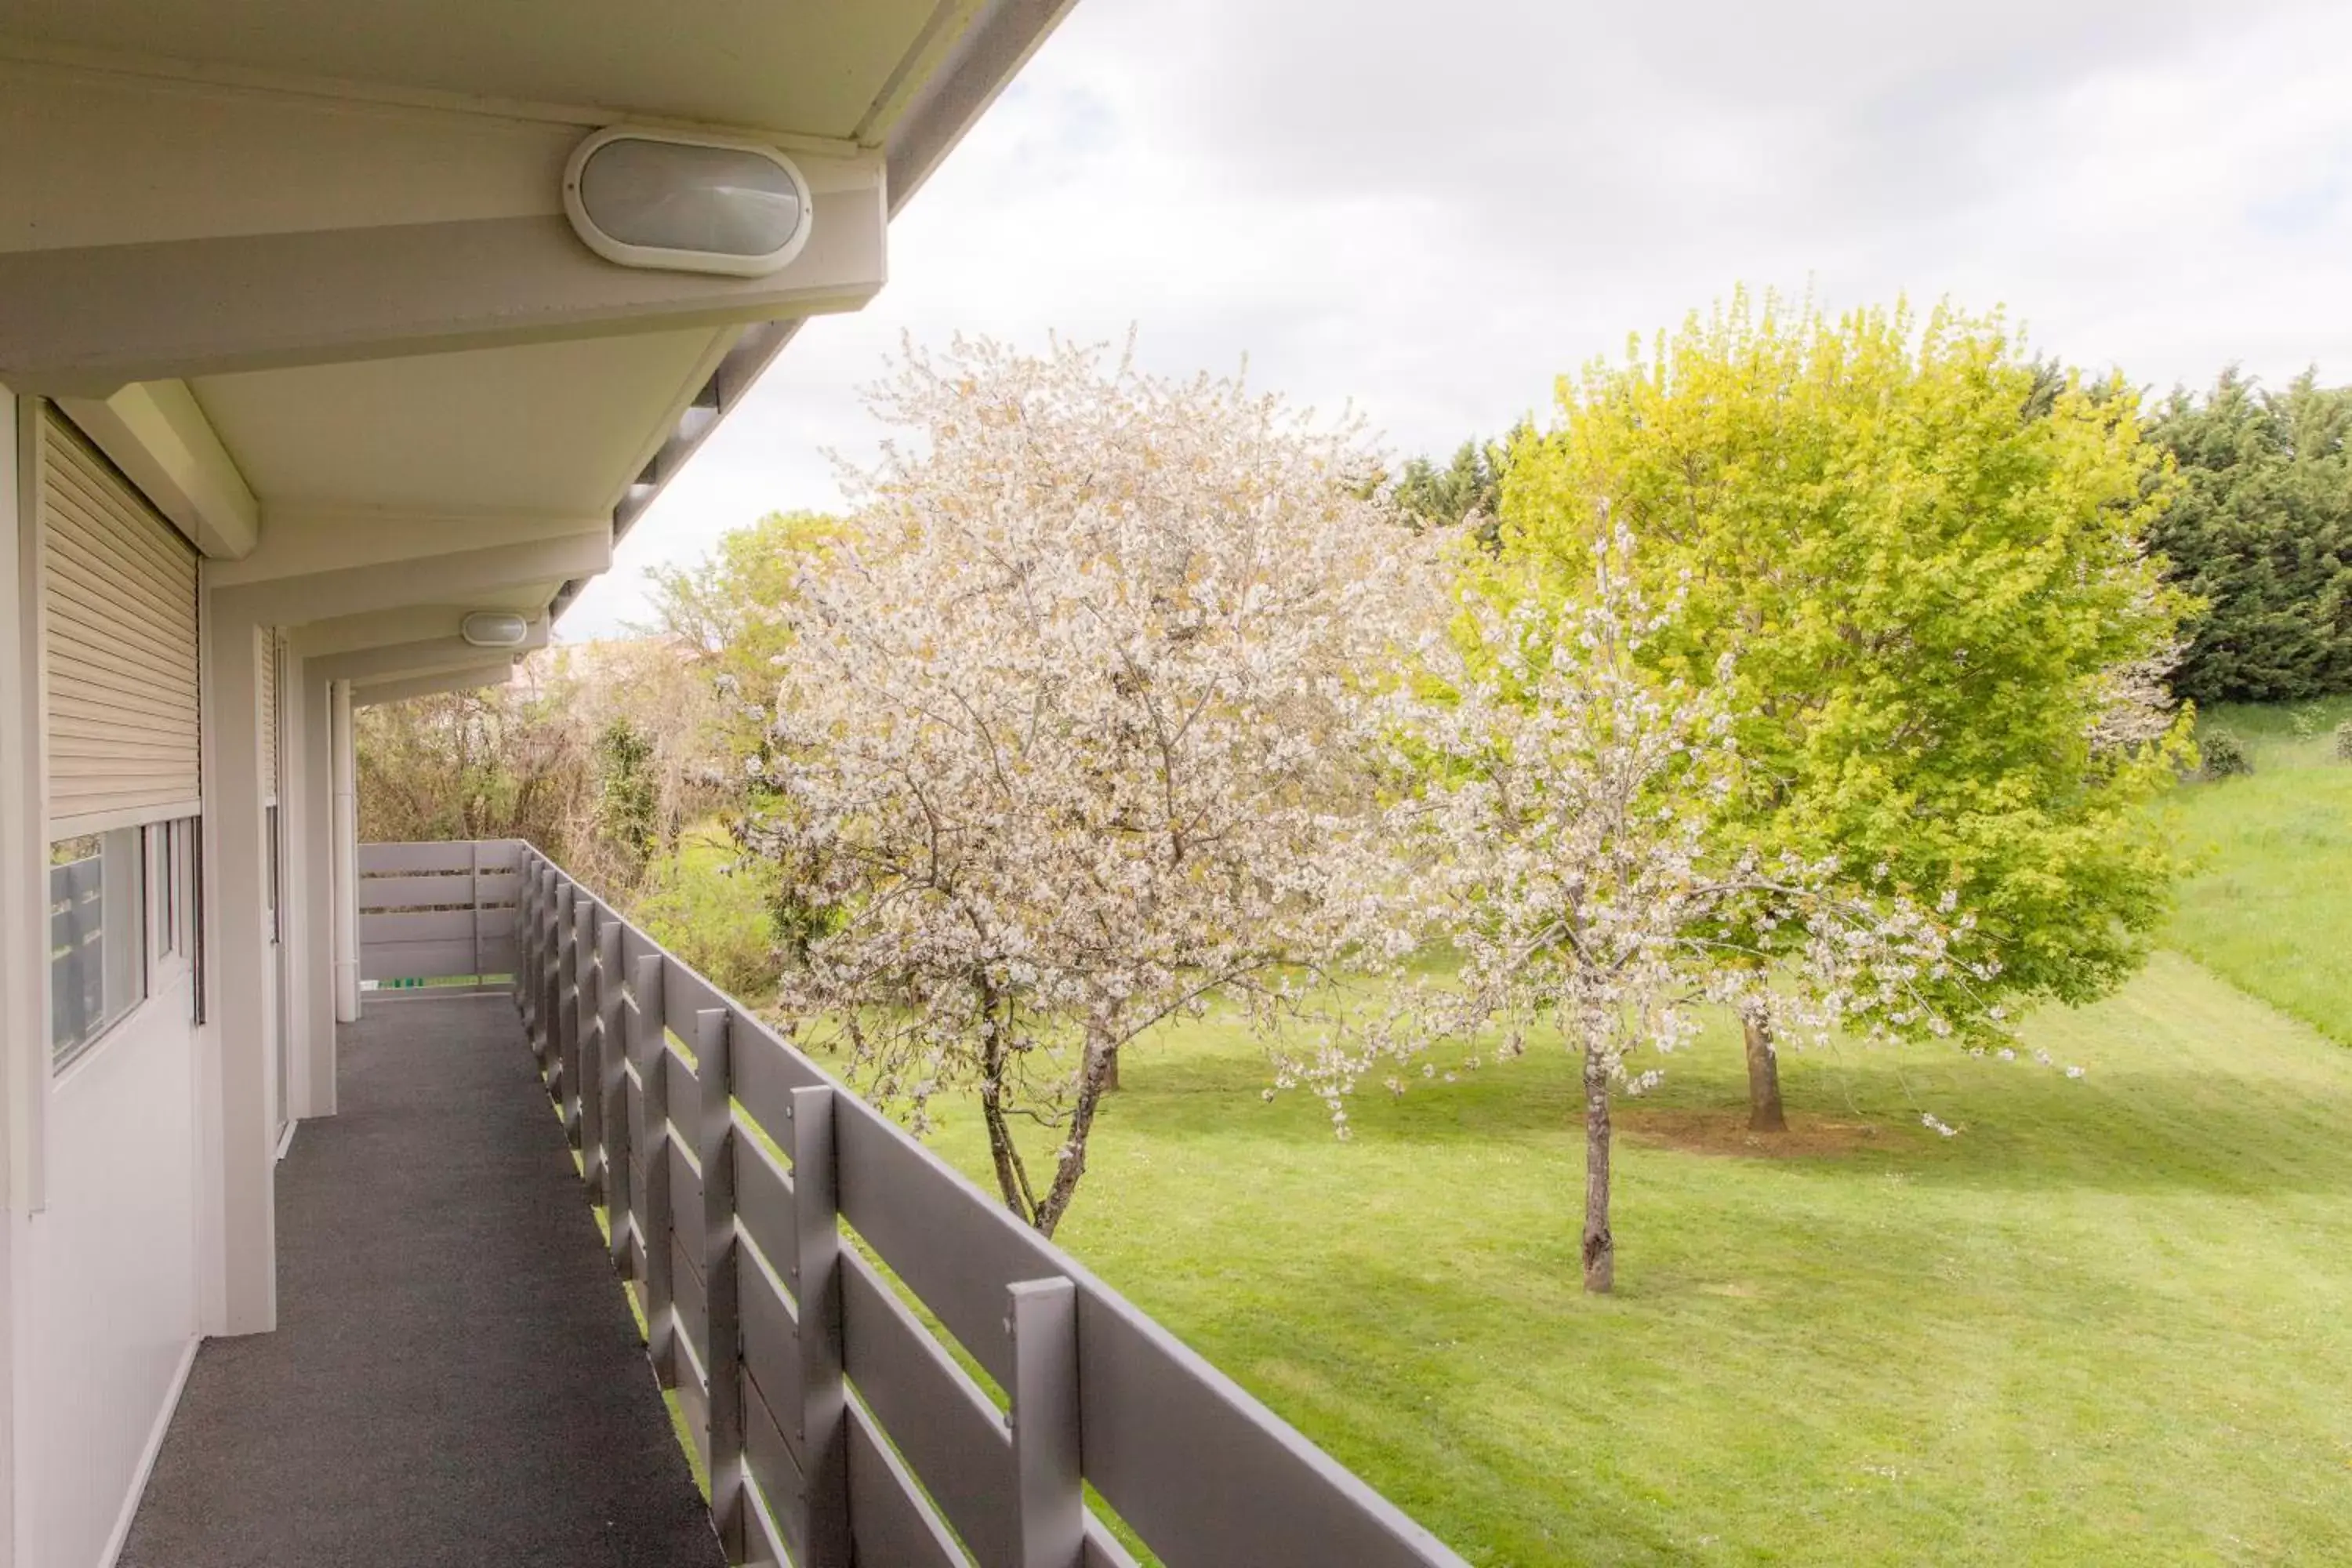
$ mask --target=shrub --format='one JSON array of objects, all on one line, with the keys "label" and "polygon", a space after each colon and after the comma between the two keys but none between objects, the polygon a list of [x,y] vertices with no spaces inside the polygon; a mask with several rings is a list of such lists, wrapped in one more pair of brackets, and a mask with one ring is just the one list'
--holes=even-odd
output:
[{"label": "shrub", "polygon": [[630,912],[647,933],[727,993],[759,1008],[773,1001],[782,965],[771,908],[775,890],[773,868],[756,861],[738,862],[731,845],[709,828],[687,834],[677,854],[653,861]]},{"label": "shrub", "polygon": [[2337,725],[2334,732],[2334,746],[2336,758],[2340,761],[2352,762],[2352,720],[2347,720]]},{"label": "shrub", "polygon": [[2242,742],[2231,731],[2215,730],[2200,737],[2199,743],[2204,775],[2214,778],[2250,773],[2253,771],[2252,760]]}]

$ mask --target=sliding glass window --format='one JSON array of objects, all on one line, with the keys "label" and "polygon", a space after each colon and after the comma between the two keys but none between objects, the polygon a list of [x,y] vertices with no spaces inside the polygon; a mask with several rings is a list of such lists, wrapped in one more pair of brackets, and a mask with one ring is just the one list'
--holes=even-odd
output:
[{"label": "sliding glass window", "polygon": [[62,839],[51,844],[48,872],[52,1055],[59,1066],[76,1057],[147,995],[147,859],[142,829],[134,826]]}]

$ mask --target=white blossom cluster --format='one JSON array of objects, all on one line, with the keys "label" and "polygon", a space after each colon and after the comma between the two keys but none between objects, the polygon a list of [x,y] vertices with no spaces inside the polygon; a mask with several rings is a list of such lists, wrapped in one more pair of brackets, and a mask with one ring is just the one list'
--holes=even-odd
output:
[{"label": "white blossom cluster", "polygon": [[1621,530],[1603,557],[1591,595],[1559,606],[1534,595],[1507,613],[1477,600],[1463,606],[1460,634],[1428,656],[1435,683],[1391,690],[1375,704],[1384,763],[1396,775],[1425,781],[1386,814],[1391,844],[1409,868],[1407,921],[1460,954],[1459,974],[1424,986],[1382,1027],[1297,1065],[1301,1077],[1335,1103],[1372,1063],[1499,1028],[1501,1051],[1515,1055],[1541,1020],[1619,1082],[1636,1046],[1671,1052],[1696,1032],[1700,1004],[1760,1013],[1782,1037],[1818,1041],[1839,1030],[1950,1031],[1922,997],[1944,983],[1991,973],[1963,957],[1972,925],[1946,898],[1932,910],[1894,893],[1842,879],[1837,864],[1726,853],[1714,829],[1740,773],[1726,679],[1700,690],[1658,681],[1638,667],[1641,647],[1672,624],[1676,606],[1650,605],[1629,571],[1633,542]]},{"label": "white blossom cluster", "polygon": [[[1062,345],[1040,357],[961,341],[938,360],[910,351],[877,403],[917,444],[886,451],[848,541],[808,566],[787,614],[793,649],[780,672],[766,780],[778,803],[746,840],[789,870],[796,899],[835,910],[835,924],[785,982],[783,1002],[805,1033],[835,1035],[875,1089],[922,1119],[936,1094],[977,1088],[1007,1204],[1049,1232],[1080,1179],[1090,1123],[1121,1046],[1159,1021],[1224,998],[1272,1026],[1300,1005],[1313,977],[1381,934],[1382,826],[1353,737],[1370,694],[1407,663],[1439,607],[1426,551],[1360,485],[1352,430],[1320,430],[1233,380],[1159,381],[1097,351]],[[1058,1130],[1055,1169],[1033,1181],[1009,1130],[1018,1118]]]}]

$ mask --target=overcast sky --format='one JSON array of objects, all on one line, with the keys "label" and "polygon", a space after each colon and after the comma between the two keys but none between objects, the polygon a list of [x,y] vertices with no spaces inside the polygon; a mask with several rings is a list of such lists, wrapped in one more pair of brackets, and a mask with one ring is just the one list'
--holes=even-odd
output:
[{"label": "overcast sky", "polygon": [[1351,401],[1393,452],[1441,451],[1549,405],[1553,377],[1745,284],[1813,293],[1831,307],[1910,298],[2008,309],[2038,350],[2158,387],[2206,382],[2228,362],[2276,383],[2315,363],[2326,380],[2352,380],[2352,5],[2324,0],[1649,0],[1611,5],[1571,0],[1080,0],[1071,16],[892,228],[889,286],[863,313],[812,321],[637,527],[561,626],[570,639],[608,635],[642,612],[645,568],[701,556],[719,534],[772,509],[833,506],[839,496],[827,448],[858,458],[877,437],[856,396],[903,333],[936,342],[960,329],[1040,345],[1048,331],[1113,340],[1136,328],[1141,359],[1163,371],[1248,367],[1253,383],[1324,409]]}]

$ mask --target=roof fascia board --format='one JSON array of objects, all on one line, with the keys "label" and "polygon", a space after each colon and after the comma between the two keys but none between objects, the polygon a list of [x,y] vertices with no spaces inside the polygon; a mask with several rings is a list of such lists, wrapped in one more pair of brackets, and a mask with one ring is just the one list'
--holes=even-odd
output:
[{"label": "roof fascia board", "polygon": [[895,216],[1071,10],[1076,0],[992,0],[951,46],[941,67],[930,74],[893,124],[887,140],[888,164],[888,212]]},{"label": "roof fascia board", "polygon": [[[688,407],[706,410],[702,417],[680,417],[614,508],[610,527],[616,546],[670,481],[803,326],[801,318],[756,324],[744,330],[717,363],[703,387]],[[562,616],[587,584],[584,577],[567,581],[550,604],[550,617]]]},{"label": "roof fascia board", "polygon": [[[215,563],[207,580],[215,587],[237,587],[345,569],[406,568],[493,545],[516,545],[583,537],[602,538],[610,531],[607,521],[600,516],[494,512],[447,514],[394,509],[271,504],[264,509],[259,544],[242,560]],[[436,602],[419,595],[398,602],[404,605]]]},{"label": "roof fascia board", "polygon": [[612,551],[609,525],[601,523],[596,532],[404,560],[394,566],[373,563],[212,588],[208,601],[219,613],[243,616],[257,625],[294,626],[422,605],[464,602],[474,595],[597,574],[610,568]]},{"label": "roof fascia board", "polygon": [[533,622],[525,642],[510,649],[485,649],[453,635],[312,658],[310,668],[322,679],[358,683],[393,679],[481,664],[497,653],[511,658],[547,646],[550,627],[544,616]]},{"label": "roof fascia board", "polygon": [[290,635],[291,647],[299,658],[318,658],[392,645],[457,637],[469,606],[446,604],[405,607],[310,623]]},{"label": "roof fascia board", "polygon": [[131,382],[553,341],[627,331],[717,327],[857,309],[877,292],[885,279],[884,222],[878,189],[817,195],[810,245],[792,265],[766,279],[736,279],[616,268],[588,252],[560,216],[488,219],[27,252],[0,256],[0,295],[11,307],[0,321],[0,380],[21,391],[103,398]]},{"label": "roof fascia board", "polygon": [[512,659],[436,673],[353,686],[352,700],[354,706],[364,707],[443,694],[503,687],[512,683],[516,666]]},{"label": "roof fascia board", "polygon": [[205,555],[219,559],[239,559],[252,552],[258,539],[260,506],[185,382],[175,380],[128,384],[106,399],[62,398],[58,406]]}]

